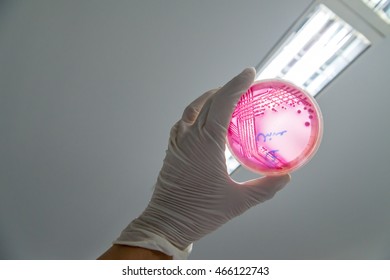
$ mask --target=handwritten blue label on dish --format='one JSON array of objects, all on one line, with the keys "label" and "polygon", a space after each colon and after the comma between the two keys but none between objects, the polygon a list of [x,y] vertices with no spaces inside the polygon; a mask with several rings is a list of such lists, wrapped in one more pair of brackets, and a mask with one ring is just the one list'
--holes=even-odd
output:
[{"label": "handwritten blue label on dish", "polygon": [[258,141],[262,140],[264,142],[271,141],[272,139],[272,137],[283,136],[286,132],[287,134],[287,130],[283,130],[283,131],[276,132],[272,132],[264,133],[261,132],[256,135],[256,141]]}]

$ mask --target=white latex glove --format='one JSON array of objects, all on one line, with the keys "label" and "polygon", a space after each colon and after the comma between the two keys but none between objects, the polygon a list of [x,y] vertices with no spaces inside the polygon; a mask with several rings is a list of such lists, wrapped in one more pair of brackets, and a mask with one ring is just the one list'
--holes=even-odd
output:
[{"label": "white latex glove", "polygon": [[240,97],[254,81],[255,73],[255,68],[247,68],[220,89],[207,92],[191,103],[185,110],[181,119],[173,127],[170,134],[169,144],[164,163],[157,180],[152,198],[144,212],[128,226],[114,243],[118,244],[138,246],[161,251],[178,259],[183,259],[187,257],[191,250],[193,242],[212,232],[231,219],[243,213],[250,208],[273,197],[275,193],[289,182],[290,175],[265,177],[238,184],[228,176],[224,153],[225,151],[227,129],[231,116]]}]

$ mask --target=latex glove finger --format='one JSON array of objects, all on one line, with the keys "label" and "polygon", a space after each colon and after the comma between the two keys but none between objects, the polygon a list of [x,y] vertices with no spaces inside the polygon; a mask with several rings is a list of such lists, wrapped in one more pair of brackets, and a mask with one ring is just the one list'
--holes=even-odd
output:
[{"label": "latex glove finger", "polygon": [[231,80],[220,89],[212,98],[207,112],[203,112],[203,109],[201,114],[206,114],[207,116],[205,120],[204,127],[209,131],[213,131],[216,129],[223,129],[224,136],[226,135],[226,131],[231,118],[233,112],[237,103],[240,98],[247,90],[254,81],[256,73],[255,69],[252,66],[251,68],[247,68],[238,75]]},{"label": "latex glove finger", "polygon": [[204,106],[219,89],[214,89],[209,91],[208,91],[203,94],[188,105],[183,112],[182,117],[175,125],[171,130],[170,139],[174,141],[175,145],[179,142],[178,139],[191,127],[198,117],[200,112]]},{"label": "latex glove finger", "polygon": [[204,94],[200,96],[188,105],[185,109],[182,116],[181,120],[186,123],[191,124],[195,121],[199,114],[203,106],[210,97],[214,95],[214,93],[218,91],[220,89],[214,89],[204,93]]},{"label": "latex glove finger", "polygon": [[244,193],[248,198],[249,206],[251,207],[270,199],[279,191],[285,187],[289,182],[291,178],[289,174],[278,176],[270,176],[259,178],[242,183],[238,183],[240,192]]}]

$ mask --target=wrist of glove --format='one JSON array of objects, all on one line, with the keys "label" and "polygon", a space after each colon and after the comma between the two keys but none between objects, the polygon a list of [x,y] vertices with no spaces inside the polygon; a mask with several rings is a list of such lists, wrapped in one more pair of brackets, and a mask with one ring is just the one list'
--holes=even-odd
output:
[{"label": "wrist of glove", "polygon": [[191,103],[185,110],[181,119],[172,128],[163,166],[159,174],[152,197],[145,211],[126,228],[115,242],[117,244],[132,245],[161,251],[178,259],[186,259],[191,250],[192,243],[218,228],[231,219],[243,213],[250,208],[273,197],[275,193],[285,186],[290,179],[289,175],[264,177],[239,184],[232,180],[227,172],[225,157],[226,131],[233,111],[240,97],[254,81],[255,73],[254,68],[248,68],[221,88],[207,92]]}]

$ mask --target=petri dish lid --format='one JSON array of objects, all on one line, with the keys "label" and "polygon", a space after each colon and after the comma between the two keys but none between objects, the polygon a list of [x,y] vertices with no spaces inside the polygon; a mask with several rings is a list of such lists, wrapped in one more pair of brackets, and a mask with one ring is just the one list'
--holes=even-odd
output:
[{"label": "petri dish lid", "polygon": [[311,95],[291,83],[277,79],[256,81],[240,99],[233,113],[227,132],[227,145],[233,156],[245,167],[257,173],[268,175],[275,175],[289,173],[301,167],[311,159],[319,147],[322,138],[323,128],[322,114],[317,103]]}]

